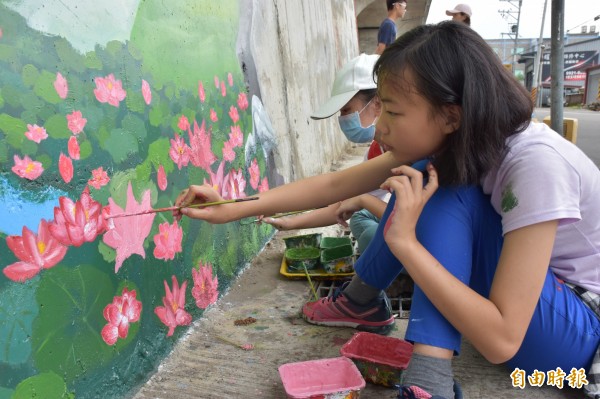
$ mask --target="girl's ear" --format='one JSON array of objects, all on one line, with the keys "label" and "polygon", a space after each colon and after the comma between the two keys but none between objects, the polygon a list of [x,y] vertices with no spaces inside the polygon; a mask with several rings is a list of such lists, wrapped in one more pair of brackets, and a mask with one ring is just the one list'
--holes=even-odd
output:
[{"label": "girl's ear", "polygon": [[459,127],[461,123],[462,117],[462,108],[458,105],[445,105],[444,108],[443,115],[445,123],[444,124],[444,133],[449,134],[455,132]]}]

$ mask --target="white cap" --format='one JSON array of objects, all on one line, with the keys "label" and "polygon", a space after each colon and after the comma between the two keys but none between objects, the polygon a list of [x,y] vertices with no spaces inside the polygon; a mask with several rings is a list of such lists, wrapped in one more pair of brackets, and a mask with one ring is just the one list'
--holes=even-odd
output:
[{"label": "white cap", "polygon": [[336,75],[331,93],[331,97],[316,110],[312,113],[311,118],[316,119],[322,119],[330,117],[337,112],[361,90],[376,89],[377,86],[373,78],[373,68],[380,55],[368,55],[363,53],[347,62]]},{"label": "white cap", "polygon": [[454,9],[446,11],[446,15],[450,16],[459,13],[463,13],[469,16],[470,17],[472,16],[472,12],[470,6],[466,4],[458,4]]}]

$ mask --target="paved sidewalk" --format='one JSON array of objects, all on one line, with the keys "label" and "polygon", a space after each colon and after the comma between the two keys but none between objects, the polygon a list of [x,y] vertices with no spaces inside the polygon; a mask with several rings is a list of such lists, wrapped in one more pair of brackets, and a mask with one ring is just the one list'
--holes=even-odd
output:
[{"label": "paved sidewalk", "polygon": [[[310,298],[311,292],[306,280],[290,280],[279,274],[284,248],[282,238],[299,232],[279,232],[234,283],[229,291],[194,324],[189,334],[181,340],[153,377],[132,396],[136,399],[165,399],[286,398],[277,368],[284,363],[339,356],[339,348],[355,333],[354,329],[321,327],[308,324],[299,316],[302,304]],[[583,393],[566,388],[562,390],[547,386],[536,388],[529,386],[523,390],[511,386],[510,370],[500,365],[491,365],[480,356],[468,342],[464,342],[461,355],[454,360],[455,377],[460,382],[466,399],[502,398],[506,399],[529,398],[536,399],[581,398]],[[396,397],[396,390],[368,384],[360,395],[361,399],[383,399]],[[335,167],[341,168],[361,161],[366,147],[355,147],[345,161]],[[391,336],[402,338],[408,321],[400,318]],[[321,230],[326,237],[344,234],[340,227],[333,226]],[[257,323],[236,326],[233,321],[254,317]],[[247,351],[239,347],[244,344],[252,344],[255,349]]]}]

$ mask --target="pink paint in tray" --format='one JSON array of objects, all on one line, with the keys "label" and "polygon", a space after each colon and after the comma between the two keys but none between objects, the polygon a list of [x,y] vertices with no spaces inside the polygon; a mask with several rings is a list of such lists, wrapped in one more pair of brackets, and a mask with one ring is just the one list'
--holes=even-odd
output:
[{"label": "pink paint in tray", "polygon": [[392,387],[400,385],[400,380],[402,372],[407,368],[413,349],[413,345],[405,340],[389,337],[367,332],[359,332],[354,334],[352,338],[341,347],[340,354],[352,360],[360,371],[365,380],[377,384]]},{"label": "pink paint in tray", "polygon": [[351,399],[358,398],[359,392],[366,384],[359,371],[352,361],[345,357],[323,359],[283,364],[278,369],[288,398],[295,399]]}]

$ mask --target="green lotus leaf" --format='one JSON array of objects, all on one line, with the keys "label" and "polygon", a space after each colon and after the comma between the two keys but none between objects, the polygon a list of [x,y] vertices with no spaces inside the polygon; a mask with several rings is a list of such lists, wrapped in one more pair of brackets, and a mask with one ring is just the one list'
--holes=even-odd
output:
[{"label": "green lotus leaf", "polygon": [[12,85],[5,85],[3,88],[3,94],[6,101],[9,105],[18,109],[22,107],[21,98],[23,94],[23,88],[18,88]]},{"label": "green lotus leaf", "polygon": [[[127,114],[122,121],[122,128],[129,132],[141,142],[147,137],[146,125],[142,119],[138,117],[133,114]],[[140,93],[140,98],[143,103],[143,100]],[[129,98],[129,95],[126,97]]]},{"label": "green lotus leaf", "polygon": [[86,159],[92,154],[93,150],[92,146],[89,140],[85,140],[85,141],[80,142],[80,160],[84,160]]},{"label": "green lotus leaf", "polygon": [[0,44],[0,60],[3,61],[8,61],[15,60],[17,57],[17,52],[16,48],[12,46],[4,45]]},{"label": "green lotus leaf", "polygon": [[84,60],[81,54],[78,53],[69,42],[67,39],[61,37],[54,40],[54,47],[56,51],[56,55],[59,57],[63,64],[62,67],[66,69],[75,71],[79,73],[84,72],[85,68]]},{"label": "green lotus leaf", "polygon": [[67,120],[65,115],[54,114],[45,121],[44,126],[49,136],[56,139],[68,139],[72,135],[71,131],[67,128]]},{"label": "green lotus leaf", "polygon": [[141,91],[137,92],[132,92],[131,90],[127,92],[127,95],[125,101],[128,109],[133,112],[143,114],[147,106],[143,98]]},{"label": "green lotus leaf", "polygon": [[[32,113],[32,115],[37,115],[37,112],[43,108],[45,104],[40,98],[36,96],[33,92],[29,91],[22,96],[22,104],[24,108]],[[35,117],[28,120],[36,121],[41,119]]]},{"label": "green lotus leaf", "polygon": [[153,106],[149,113],[149,121],[150,125],[156,127],[165,125],[166,116],[169,112],[168,104],[166,102],[162,102],[157,105],[152,102]]},{"label": "green lotus leaf", "polygon": [[25,138],[24,134],[27,130],[27,124],[22,120],[11,116],[7,114],[0,114],[0,131],[4,133],[6,140],[12,147],[16,149],[20,149]]},{"label": "green lotus leaf", "polygon": [[30,377],[20,382],[17,386],[11,399],[28,399],[40,397],[41,398],[54,398],[58,399],[63,398],[74,398],[73,394],[67,392],[67,386],[60,376],[52,372],[46,372]]},{"label": "green lotus leaf", "polygon": [[103,64],[102,65],[102,60],[98,57],[97,53],[93,51],[89,51],[85,56],[84,62],[84,66],[89,69],[102,70]]},{"label": "green lotus leaf", "polygon": [[175,167],[175,165],[172,161],[169,154],[170,148],[170,142],[168,138],[162,137],[150,144],[148,154],[148,161],[149,159],[156,170],[161,164],[167,174],[173,171]]},{"label": "green lotus leaf", "polygon": [[0,292],[0,335],[2,338],[0,350],[0,363],[6,363],[14,365],[25,363],[30,356],[32,348],[31,347],[32,325],[34,320],[38,314],[38,306],[35,300],[35,292],[39,282],[39,276],[22,284],[14,283],[10,283],[5,286],[4,290]]},{"label": "green lotus leaf", "polygon": [[40,309],[38,318],[34,321],[32,338],[33,356],[36,368],[42,372],[53,371],[63,376],[68,384],[80,376],[106,365],[118,353],[104,342],[101,336],[101,330],[106,324],[103,314],[104,307],[112,301],[115,291],[115,284],[107,274],[90,265],[81,265],[76,268],[56,267],[45,271],[37,292],[37,300]]},{"label": "green lotus leaf", "polygon": [[99,240],[98,243],[98,251],[102,256],[104,260],[108,263],[112,263],[115,262],[116,256],[116,250],[112,248],[107,245],[101,240]]},{"label": "green lotus leaf", "polygon": [[152,171],[152,166],[148,159],[147,160],[141,163],[135,168],[136,174],[136,179],[139,180],[148,180]]},{"label": "green lotus leaf", "polygon": [[28,87],[32,87],[35,82],[38,78],[39,76],[39,72],[37,68],[33,65],[32,64],[28,64],[23,67],[22,74],[22,80],[25,86]]},{"label": "green lotus leaf", "polygon": [[131,132],[124,129],[117,128],[112,130],[107,140],[103,144],[103,148],[108,151],[116,163],[120,163],[130,158],[132,154],[137,154],[139,150],[137,138]]},{"label": "green lotus leaf", "polygon": [[[34,93],[39,97],[51,104],[56,104],[63,101],[58,95],[54,86],[54,82],[56,78],[56,74],[50,73],[49,71],[43,70],[40,74],[37,80],[34,85]],[[66,119],[65,122],[66,125]]]}]

